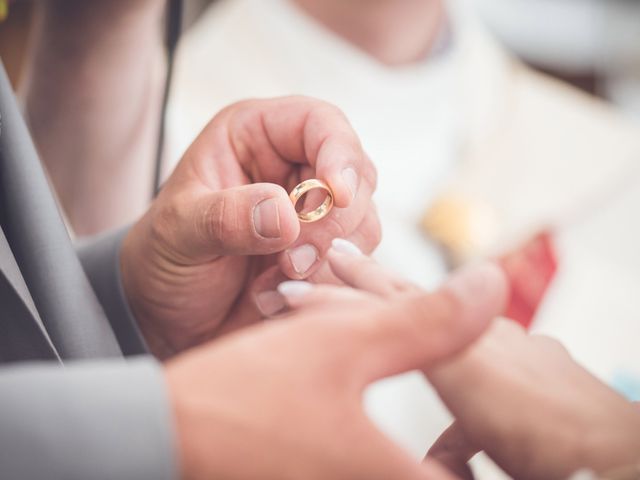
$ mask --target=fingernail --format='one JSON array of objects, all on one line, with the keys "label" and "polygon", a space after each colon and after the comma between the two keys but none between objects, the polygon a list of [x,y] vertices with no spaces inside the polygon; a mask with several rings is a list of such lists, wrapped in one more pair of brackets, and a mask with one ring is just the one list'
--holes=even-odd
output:
[{"label": "fingernail", "polygon": [[362,254],[361,250],[354,244],[346,240],[340,238],[336,238],[332,240],[332,249],[340,253],[351,256],[361,256]]},{"label": "fingernail", "polygon": [[309,244],[306,244],[290,250],[288,252],[290,260],[295,271],[299,274],[305,274],[315,263],[319,257],[317,249],[313,246]]},{"label": "fingernail", "polygon": [[261,201],[255,207],[253,213],[253,219],[255,230],[259,235],[265,238],[279,238],[281,234],[280,227],[280,221],[279,216],[278,203],[276,199],[272,198]]},{"label": "fingernail", "polygon": [[274,315],[285,308],[286,302],[283,296],[276,291],[267,291],[256,294],[255,299],[256,305],[263,315],[268,316]]},{"label": "fingernail", "polygon": [[568,480],[597,480],[598,478],[596,474],[591,470],[587,469],[581,469],[570,476]]},{"label": "fingernail", "polygon": [[300,297],[305,295],[311,291],[313,287],[309,282],[299,281],[287,281],[279,284],[277,288],[278,292],[285,297],[291,298],[292,297]]},{"label": "fingernail", "polygon": [[501,270],[495,263],[488,262],[481,263],[465,267],[452,275],[445,283],[445,287],[454,292],[462,301],[471,301],[484,295],[487,291],[492,290],[492,286],[497,282],[504,282],[504,275]]},{"label": "fingernail", "polygon": [[358,176],[355,170],[349,167],[342,171],[342,175],[343,179],[350,190],[353,198],[355,198],[358,188]]}]

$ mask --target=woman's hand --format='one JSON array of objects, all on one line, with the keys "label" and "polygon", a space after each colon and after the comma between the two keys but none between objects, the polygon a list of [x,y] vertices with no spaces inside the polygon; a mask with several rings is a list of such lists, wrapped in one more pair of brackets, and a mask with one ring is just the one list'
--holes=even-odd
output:
[{"label": "woman's hand", "polygon": [[437,458],[450,466],[463,464],[479,450],[483,450],[508,473],[518,479],[565,479],[578,469],[587,468],[600,472],[637,463],[640,458],[640,410],[578,365],[561,344],[551,338],[527,334],[520,326],[510,321],[498,320],[480,340],[460,357],[425,373],[457,420],[430,450],[428,457]]},{"label": "woman's hand", "polygon": [[[579,366],[557,341],[541,336],[529,335],[518,325],[508,320],[496,320],[487,332],[475,343],[458,356],[436,366],[425,366],[424,372],[457,420],[431,449],[427,458],[435,458],[465,479],[471,474],[465,463],[477,452],[483,450],[506,471],[517,479],[562,479],[579,469],[587,467],[599,472],[637,462],[640,457],[640,409],[627,401]],[[376,301],[417,294],[418,288],[398,278],[345,242],[337,241],[327,257],[336,276],[350,286],[363,290],[357,295],[368,295]],[[281,288],[295,310],[307,308],[311,305],[318,310],[357,293],[343,287],[305,287],[284,284]],[[495,267],[486,266],[485,282],[479,282],[473,295],[479,298],[495,294],[494,284],[506,281]]]}]

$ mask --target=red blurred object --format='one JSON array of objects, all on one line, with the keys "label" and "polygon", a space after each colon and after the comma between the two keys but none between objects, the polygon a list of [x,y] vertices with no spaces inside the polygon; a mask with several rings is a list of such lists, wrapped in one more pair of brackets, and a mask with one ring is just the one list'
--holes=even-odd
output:
[{"label": "red blurred object", "polygon": [[557,271],[557,257],[553,245],[552,235],[548,232],[543,232],[515,251],[504,256],[498,260],[508,276],[511,289],[511,295],[505,315],[527,328],[529,328],[540,305]]}]

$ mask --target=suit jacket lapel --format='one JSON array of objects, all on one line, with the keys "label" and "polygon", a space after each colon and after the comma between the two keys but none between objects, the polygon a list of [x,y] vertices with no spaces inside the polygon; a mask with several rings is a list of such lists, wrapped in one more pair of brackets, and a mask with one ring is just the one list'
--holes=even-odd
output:
[{"label": "suit jacket lapel", "polygon": [[27,309],[42,331],[46,336],[46,331],[34,304],[25,282],[21,274],[18,266],[12,253],[1,226],[0,227],[0,273],[4,274],[8,282],[13,288]]},{"label": "suit jacket lapel", "polygon": [[[20,336],[33,336],[34,332],[31,326],[22,325],[26,328],[21,328],[20,322],[27,321],[35,325],[35,334],[41,337],[41,341],[32,338],[31,345],[28,353],[24,351],[19,353],[16,350],[15,357],[20,358],[54,358],[59,360],[59,356],[48,335],[19,269],[3,231],[0,226],[0,276],[4,276],[7,285],[12,292],[5,292],[5,296],[14,294],[17,302],[22,304],[20,311],[24,312],[23,318],[4,319],[5,323],[12,322],[12,326],[4,325],[6,329],[2,338],[10,342],[15,342],[15,333],[20,329]],[[4,345],[3,352],[10,350],[15,350],[16,345]],[[0,293],[0,297],[5,301],[9,300]],[[7,338],[7,330],[14,333]]]},{"label": "suit jacket lapel", "polygon": [[121,351],[110,325],[85,275],[71,242],[54,200],[47,181],[3,67],[0,61],[0,213],[5,235],[46,330],[62,358],[88,358],[122,356]]}]

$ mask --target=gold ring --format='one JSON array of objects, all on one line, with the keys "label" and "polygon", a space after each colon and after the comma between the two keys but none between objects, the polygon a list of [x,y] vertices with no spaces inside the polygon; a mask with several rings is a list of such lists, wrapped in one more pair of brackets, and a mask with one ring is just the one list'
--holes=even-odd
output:
[{"label": "gold ring", "polygon": [[321,189],[327,192],[327,196],[321,205],[314,210],[306,213],[300,212],[298,214],[299,220],[304,223],[311,223],[316,222],[328,215],[333,206],[333,193],[327,184],[320,180],[316,179],[309,179],[297,185],[291,192],[289,196],[295,208],[298,201],[308,192],[315,189]]}]

